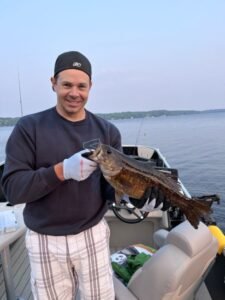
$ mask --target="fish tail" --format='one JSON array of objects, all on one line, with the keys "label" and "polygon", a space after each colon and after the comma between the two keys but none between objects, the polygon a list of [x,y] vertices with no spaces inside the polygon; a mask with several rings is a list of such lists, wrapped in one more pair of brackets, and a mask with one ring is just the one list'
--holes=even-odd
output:
[{"label": "fish tail", "polygon": [[193,198],[187,201],[187,205],[183,211],[186,217],[191,224],[196,230],[202,217],[209,215],[208,214],[212,213],[212,209],[211,209],[209,201],[205,200],[200,200]]}]

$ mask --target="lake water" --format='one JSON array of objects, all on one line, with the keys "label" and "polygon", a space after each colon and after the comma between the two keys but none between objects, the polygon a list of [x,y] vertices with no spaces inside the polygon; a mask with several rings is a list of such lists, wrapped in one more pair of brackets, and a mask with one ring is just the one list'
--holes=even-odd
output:
[{"label": "lake water", "polygon": [[[215,213],[216,220],[221,229],[225,230],[225,140],[224,136],[225,130],[225,113],[205,113],[206,114],[172,116],[168,117],[165,116],[154,118],[133,119],[112,121],[120,130],[122,135],[123,144],[138,144],[147,145],[159,148],[171,166],[178,169],[180,178],[185,186],[192,195],[219,194],[221,198],[221,205],[214,204],[213,208]],[[5,157],[4,151],[6,142],[13,127],[0,127],[0,161],[3,161]]]}]

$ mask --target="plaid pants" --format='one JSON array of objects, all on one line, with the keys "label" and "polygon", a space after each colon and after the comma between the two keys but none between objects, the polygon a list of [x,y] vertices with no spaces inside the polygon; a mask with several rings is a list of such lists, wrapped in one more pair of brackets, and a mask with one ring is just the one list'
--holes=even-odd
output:
[{"label": "plaid pants", "polygon": [[79,288],[81,299],[89,300],[111,300],[115,299],[109,249],[109,236],[110,234],[108,225],[104,219],[95,226],[76,235],[60,236],[51,236],[41,234],[28,230],[26,236],[26,246],[28,250],[31,268],[31,282],[32,292],[35,300],[74,300]]}]

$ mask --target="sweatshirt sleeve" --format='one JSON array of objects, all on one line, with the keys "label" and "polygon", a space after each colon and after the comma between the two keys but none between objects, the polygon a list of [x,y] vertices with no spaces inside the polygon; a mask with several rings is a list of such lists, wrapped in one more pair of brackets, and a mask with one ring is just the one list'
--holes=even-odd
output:
[{"label": "sweatshirt sleeve", "polygon": [[12,204],[29,203],[40,199],[52,191],[59,185],[63,183],[56,176],[53,165],[48,167],[36,169],[35,150],[35,134],[30,127],[28,131],[20,120],[15,127],[11,135],[8,140],[6,147],[6,159],[2,179],[2,188],[7,200]]}]

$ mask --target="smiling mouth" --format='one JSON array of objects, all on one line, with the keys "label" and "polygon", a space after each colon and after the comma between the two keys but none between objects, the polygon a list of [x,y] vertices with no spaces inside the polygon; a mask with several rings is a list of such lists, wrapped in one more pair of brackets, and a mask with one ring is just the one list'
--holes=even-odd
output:
[{"label": "smiling mouth", "polygon": [[66,101],[66,104],[68,108],[77,108],[82,106],[82,102],[80,101]]},{"label": "smiling mouth", "polygon": [[75,104],[79,104],[83,102],[84,101],[78,100],[76,100],[66,99],[67,104],[68,103]]}]

